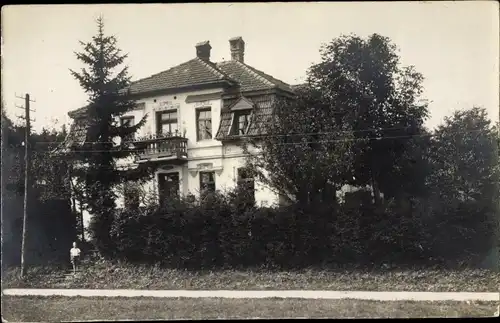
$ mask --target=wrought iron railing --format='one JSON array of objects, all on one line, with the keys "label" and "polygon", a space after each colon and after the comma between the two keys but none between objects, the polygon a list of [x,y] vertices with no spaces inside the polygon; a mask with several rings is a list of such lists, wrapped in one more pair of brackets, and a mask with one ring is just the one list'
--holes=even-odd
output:
[{"label": "wrought iron railing", "polygon": [[187,138],[181,136],[176,134],[152,134],[137,139],[134,143],[138,150],[137,159],[138,161],[143,160],[153,160],[159,158],[171,157],[171,159],[177,159],[182,160],[187,159]]}]

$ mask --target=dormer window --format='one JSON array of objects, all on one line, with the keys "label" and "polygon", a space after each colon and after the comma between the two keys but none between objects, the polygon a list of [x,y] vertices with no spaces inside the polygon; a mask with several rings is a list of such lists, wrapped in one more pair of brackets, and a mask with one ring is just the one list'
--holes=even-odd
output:
[{"label": "dormer window", "polygon": [[242,110],[238,111],[233,112],[233,128],[231,131],[231,135],[245,135],[247,134],[250,122],[251,110]]},{"label": "dormer window", "polygon": [[253,102],[248,99],[243,97],[238,100],[230,109],[231,113],[231,126],[229,130],[229,135],[236,136],[240,136],[247,135],[249,130],[252,116],[253,108]]}]

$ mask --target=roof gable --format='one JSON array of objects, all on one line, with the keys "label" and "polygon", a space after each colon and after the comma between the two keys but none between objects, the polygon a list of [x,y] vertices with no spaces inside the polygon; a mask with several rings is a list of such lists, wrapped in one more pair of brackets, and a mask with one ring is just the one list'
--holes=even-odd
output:
[{"label": "roof gable", "polygon": [[236,101],[230,106],[229,105],[229,110],[231,111],[244,110],[251,109],[254,107],[254,103],[249,99],[244,97],[241,97],[240,99]]}]

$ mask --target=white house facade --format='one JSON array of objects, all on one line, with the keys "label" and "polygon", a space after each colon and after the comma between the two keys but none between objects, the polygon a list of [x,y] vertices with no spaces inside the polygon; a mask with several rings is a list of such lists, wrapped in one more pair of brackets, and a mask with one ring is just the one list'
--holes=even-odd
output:
[{"label": "white house facade", "polygon": [[[157,198],[160,203],[176,194],[183,196],[190,194],[197,195],[206,190],[224,190],[231,189],[242,183],[253,190],[256,204],[270,206],[278,203],[279,197],[263,184],[248,177],[245,171],[245,156],[239,144],[244,136],[257,136],[262,134],[262,125],[270,114],[272,102],[279,97],[293,97],[293,90],[289,85],[244,63],[245,42],[240,36],[229,40],[231,60],[217,63],[209,61],[211,47],[208,41],[195,45],[196,57],[186,62],[146,78],[133,82],[128,90],[137,103],[136,109],[117,118],[116,122],[133,125],[146,116],[146,122],[133,137],[125,139],[138,151],[133,158],[118,161],[120,167],[133,167],[143,163],[154,164],[157,169],[154,179],[143,185],[142,191]],[[80,109],[69,113],[74,120],[68,139],[68,145],[81,144],[85,142],[84,120],[86,115]],[[118,206],[126,206],[126,192],[118,202]]]}]

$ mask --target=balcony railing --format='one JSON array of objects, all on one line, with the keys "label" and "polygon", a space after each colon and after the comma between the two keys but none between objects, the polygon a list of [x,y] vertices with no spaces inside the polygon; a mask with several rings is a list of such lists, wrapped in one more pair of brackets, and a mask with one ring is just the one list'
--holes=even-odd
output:
[{"label": "balcony railing", "polygon": [[135,140],[134,144],[137,148],[138,153],[136,159],[137,162],[153,161],[158,160],[172,160],[183,161],[187,160],[187,138],[181,136],[177,134],[160,134],[156,135],[149,135]]}]

